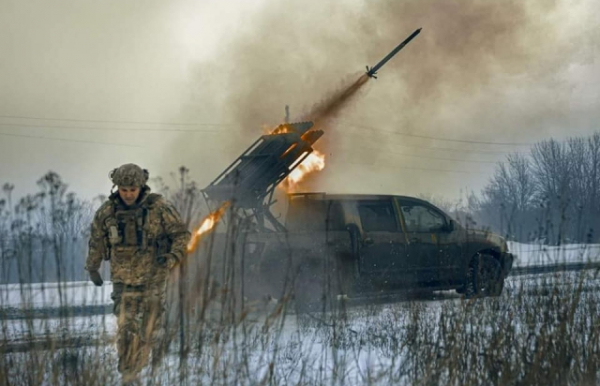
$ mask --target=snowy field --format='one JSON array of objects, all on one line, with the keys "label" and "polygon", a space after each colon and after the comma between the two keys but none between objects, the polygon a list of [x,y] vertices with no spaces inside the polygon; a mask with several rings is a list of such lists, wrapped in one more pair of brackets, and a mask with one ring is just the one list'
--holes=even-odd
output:
[{"label": "snowy field", "polygon": [[30,308],[62,307],[75,306],[88,306],[106,304],[111,302],[110,295],[112,291],[112,283],[107,282],[101,287],[94,286],[92,282],[80,282],[15,284],[0,285],[0,306],[4,308],[9,307],[16,307],[25,309]]},{"label": "snowy field", "polygon": [[520,267],[544,265],[552,265],[578,263],[600,263],[600,244],[567,244],[560,246],[548,246],[540,244],[527,244],[512,242],[508,242],[509,251],[516,255],[516,259],[513,265],[515,267]]},{"label": "snowy field", "polygon": [[[600,359],[598,277],[596,269],[578,272],[560,272],[509,277],[502,297],[498,299],[465,300],[452,291],[436,293],[432,296],[383,304],[358,304],[338,312],[297,315],[288,303],[268,303],[260,311],[240,315],[228,309],[227,301],[210,305],[204,317],[185,320],[185,334],[172,336],[169,354],[158,367],[145,369],[142,375],[143,384],[272,384],[277,385],[300,384],[506,384],[537,384],[549,382],[534,369],[557,367],[567,378],[555,384],[576,384],[586,379],[598,380],[596,366]],[[119,384],[114,343],[116,320],[110,313],[81,316],[74,313],[41,318],[33,312],[34,317],[6,317],[2,319],[0,383],[23,384]],[[0,297],[3,310],[21,310],[24,316],[31,310],[110,306],[110,282],[99,288],[85,281],[64,284],[0,285]],[[593,261],[598,258],[599,245],[551,247],[511,243],[511,251],[518,255],[517,266]],[[39,363],[32,371],[32,363]]]}]

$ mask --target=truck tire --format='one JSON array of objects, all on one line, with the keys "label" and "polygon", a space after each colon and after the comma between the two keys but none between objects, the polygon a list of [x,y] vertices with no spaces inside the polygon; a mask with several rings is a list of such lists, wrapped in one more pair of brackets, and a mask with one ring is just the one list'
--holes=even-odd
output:
[{"label": "truck tire", "polygon": [[500,296],[504,285],[504,278],[502,275],[501,264],[494,256],[487,254],[478,254],[471,259],[468,267],[466,279],[464,287],[464,294],[466,298],[493,296],[495,297]]}]

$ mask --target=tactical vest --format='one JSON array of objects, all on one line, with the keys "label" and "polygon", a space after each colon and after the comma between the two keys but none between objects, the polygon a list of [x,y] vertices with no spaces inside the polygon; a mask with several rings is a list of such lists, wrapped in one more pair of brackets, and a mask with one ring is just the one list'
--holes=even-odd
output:
[{"label": "tactical vest", "polygon": [[159,238],[149,238],[148,227],[149,223],[148,219],[149,207],[157,200],[159,196],[151,195],[138,207],[129,209],[124,208],[116,202],[113,203],[113,213],[105,221],[108,232],[108,237],[107,242],[108,252],[105,256],[106,260],[114,259],[117,247],[129,247],[136,250],[140,253],[146,253],[149,247],[156,247],[156,253],[159,254],[168,252],[170,248],[168,237],[164,236]]}]

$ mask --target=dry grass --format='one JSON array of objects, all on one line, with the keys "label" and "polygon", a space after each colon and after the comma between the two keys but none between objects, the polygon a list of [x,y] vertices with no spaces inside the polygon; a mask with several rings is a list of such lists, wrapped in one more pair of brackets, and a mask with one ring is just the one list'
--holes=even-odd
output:
[{"label": "dry grass", "polygon": [[[550,384],[598,384],[600,358],[600,297],[594,289],[598,285],[597,271],[587,270],[577,273],[545,275],[544,280],[512,279],[501,298],[467,300],[447,295],[441,300],[420,299],[391,304],[342,307],[330,313],[295,314],[292,298],[264,303],[242,299],[224,284],[217,288],[202,281],[192,283],[193,296],[183,296],[183,307],[175,307],[171,315],[172,330],[170,352],[159,367],[146,369],[141,376],[142,384],[341,384],[441,384],[464,385],[515,384],[527,385]],[[118,384],[120,379],[116,369],[116,355],[112,339],[115,321],[112,315],[78,317],[63,311],[47,319],[24,310],[19,320],[8,314],[3,315],[1,329],[0,384],[11,385],[66,384]],[[222,271],[214,275],[223,278],[234,276],[234,271],[221,266]],[[16,343],[15,330],[24,334]]]}]

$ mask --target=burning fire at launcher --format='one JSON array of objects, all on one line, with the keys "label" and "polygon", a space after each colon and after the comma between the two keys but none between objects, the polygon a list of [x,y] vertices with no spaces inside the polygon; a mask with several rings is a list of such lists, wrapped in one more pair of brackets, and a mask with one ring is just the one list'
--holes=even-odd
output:
[{"label": "burning fire at launcher", "polygon": [[203,220],[198,228],[193,231],[190,241],[187,247],[188,253],[193,252],[196,248],[202,236],[212,231],[218,223],[223,216],[230,205],[230,201],[226,201],[215,211],[210,214]]},{"label": "burning fire at launcher", "polygon": [[252,213],[259,228],[264,228],[264,220],[269,221],[274,227],[279,229],[283,227],[273,216],[268,209],[274,203],[273,196],[275,188],[289,176],[288,181],[289,186],[295,184],[301,179],[303,174],[313,170],[321,170],[324,166],[323,156],[313,150],[313,145],[323,134],[323,130],[314,130],[312,122],[282,124],[269,134],[262,136],[255,142],[207,187],[202,191],[208,202],[218,203],[219,208],[208,216],[194,233],[188,247],[188,252],[193,252],[202,236],[214,229],[219,220],[231,205],[235,205],[236,209]]}]

